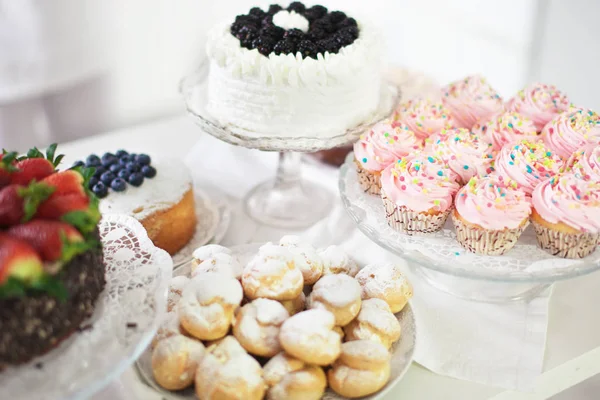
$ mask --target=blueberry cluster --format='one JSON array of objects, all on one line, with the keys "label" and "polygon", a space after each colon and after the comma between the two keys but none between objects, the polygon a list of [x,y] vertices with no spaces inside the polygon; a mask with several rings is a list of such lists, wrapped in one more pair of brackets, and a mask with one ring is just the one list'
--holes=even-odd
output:
[{"label": "blueberry cluster", "polygon": [[337,53],[343,47],[351,44],[359,37],[359,30],[356,20],[339,11],[328,12],[325,6],[317,5],[307,8],[300,2],[293,2],[286,8],[289,12],[293,11],[304,16],[309,22],[309,30],[305,33],[298,29],[285,30],[273,24],[273,15],[284,9],[280,6],[273,4],[265,11],[257,7],[252,8],[248,14],[237,16],[230,29],[231,34],[240,40],[241,46],[250,49],[256,49],[262,54],[266,56],[272,53],[278,54],[295,54],[300,51],[303,58],[310,57],[316,59],[318,53]]},{"label": "blueberry cluster", "polygon": [[81,161],[77,161],[74,166],[82,166],[95,168],[95,173],[89,182],[89,188],[94,194],[100,198],[105,198],[108,194],[109,188],[116,192],[121,192],[126,190],[128,184],[137,187],[141,186],[146,178],[152,178],[156,176],[157,172],[155,168],[151,165],[151,157],[145,154],[131,154],[124,150],[119,150],[114,154],[110,153],[106,153],[100,157],[94,154],[88,156],[85,162]]}]

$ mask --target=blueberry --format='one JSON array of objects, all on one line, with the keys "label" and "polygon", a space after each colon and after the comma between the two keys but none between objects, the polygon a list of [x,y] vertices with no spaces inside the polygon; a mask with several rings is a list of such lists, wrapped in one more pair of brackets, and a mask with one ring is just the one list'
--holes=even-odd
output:
[{"label": "blueberry", "polygon": [[147,165],[148,166],[143,166],[141,170],[142,174],[147,178],[152,178],[156,176],[157,172],[155,168]]},{"label": "blueberry", "polygon": [[119,150],[115,153],[116,157],[121,158],[124,156],[130,154],[126,151],[121,149]]},{"label": "blueberry", "polygon": [[98,166],[101,164],[101,160],[100,159],[97,155],[93,154],[89,156],[88,156],[86,160],[86,164],[84,164],[88,167],[93,167]]},{"label": "blueberry", "polygon": [[102,156],[101,161],[102,165],[106,167],[108,167],[118,161],[118,159],[114,154],[110,153],[106,153]]},{"label": "blueberry", "polygon": [[130,173],[126,168],[122,168],[117,174],[118,177],[123,179],[127,179],[129,177]]},{"label": "blueberry", "polygon": [[100,181],[106,185],[110,185],[110,184],[115,178],[115,174],[109,171],[106,171],[108,172],[103,173],[100,178]]},{"label": "blueberry", "polygon": [[98,182],[97,184],[93,186],[92,191],[97,197],[102,198],[106,197],[108,194],[108,188],[102,182]]},{"label": "blueberry", "polygon": [[94,176],[98,178],[108,170],[105,167],[101,166],[96,166]]},{"label": "blueberry", "polygon": [[93,177],[89,179],[88,187],[91,191],[95,185],[98,184],[99,180],[97,177]]},{"label": "blueberry", "polygon": [[127,185],[126,184],[125,180],[121,178],[115,178],[111,183],[110,185],[113,190],[117,192],[121,192],[125,190]]},{"label": "blueberry", "polygon": [[131,173],[138,172],[141,170],[141,166],[135,162],[131,161],[126,164],[126,169]]},{"label": "blueberry", "polygon": [[85,167],[85,163],[83,161],[77,160],[79,161],[74,162],[72,166],[72,168],[83,167]]},{"label": "blueberry", "polygon": [[136,187],[137,187],[141,186],[144,180],[144,175],[138,172],[134,173],[132,173],[128,178],[128,182],[132,185]]},{"label": "blueberry", "polygon": [[117,174],[122,168],[123,170],[123,166],[117,163],[118,164],[112,164],[109,169],[109,170],[115,174]]},{"label": "blueberry", "polygon": [[151,162],[151,157],[145,154],[139,154],[136,158],[136,162],[141,165],[149,165]]},{"label": "blueberry", "polygon": [[119,164],[123,166],[127,166],[125,165],[130,162],[129,160],[129,156],[127,155],[123,156],[119,159]]},{"label": "blueberry", "polygon": [[128,157],[129,161],[134,162],[136,160],[137,154],[133,153],[129,154]]}]

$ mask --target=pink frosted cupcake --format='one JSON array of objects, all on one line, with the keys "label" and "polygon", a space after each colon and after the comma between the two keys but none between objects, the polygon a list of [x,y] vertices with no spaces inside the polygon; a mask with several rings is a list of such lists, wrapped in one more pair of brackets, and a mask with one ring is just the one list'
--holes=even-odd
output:
[{"label": "pink frosted cupcake", "polygon": [[492,143],[494,151],[499,151],[504,145],[514,143],[522,139],[534,141],[538,140],[537,131],[532,121],[519,114],[512,112],[505,112],[496,116],[486,124],[485,132],[490,142]]},{"label": "pink frosted cupcake", "polygon": [[600,144],[588,144],[574,153],[567,161],[564,167],[564,171],[574,173],[577,178],[594,181],[596,182],[600,182]]},{"label": "pink frosted cupcake", "polygon": [[471,252],[486,255],[501,255],[512,248],[528,225],[531,211],[531,200],[521,190],[505,185],[505,182],[493,176],[481,178],[473,177],[457,194],[455,200],[455,208],[452,214],[452,218],[456,231],[456,237],[461,246]]},{"label": "pink frosted cupcake", "polygon": [[444,129],[453,127],[454,122],[449,112],[443,104],[439,101],[435,102],[428,99],[415,98],[401,104],[394,114],[394,120],[405,123],[415,134],[419,139],[424,140],[430,136],[439,132]]},{"label": "pink frosted cupcake", "polygon": [[561,158],[554,154],[541,142],[533,142],[526,140],[519,141],[519,142],[505,145],[498,154],[494,164],[494,174],[502,179],[509,179],[515,182],[526,194],[531,195],[537,185],[542,181],[552,177],[560,172],[563,162]]},{"label": "pink frosted cupcake", "polygon": [[551,120],[542,130],[542,137],[544,142],[549,149],[566,160],[576,151],[581,148],[590,143],[600,143],[600,116],[596,113],[590,110],[582,109],[572,109],[572,110],[558,115]]},{"label": "pink frosted cupcake", "polygon": [[538,242],[543,249],[552,254],[559,257],[576,259],[585,257],[594,252],[600,239],[600,186],[598,182],[582,180],[571,173],[567,173],[548,179],[537,186],[532,197],[533,209],[531,220],[534,226]]},{"label": "pink frosted cupcake", "polygon": [[442,89],[442,102],[450,112],[454,119],[456,126],[470,129],[480,120],[486,120],[503,109],[503,100],[498,94],[487,82],[484,78],[478,75],[473,75],[459,81],[454,82]]},{"label": "pink frosted cupcake", "polygon": [[438,231],[442,228],[452,208],[453,197],[460,187],[456,181],[458,177],[451,171],[443,161],[430,155],[420,153],[405,158],[389,166],[381,173],[381,193],[388,223],[393,229],[409,235],[430,233]]},{"label": "pink frosted cupcake", "polygon": [[461,184],[465,184],[474,176],[484,176],[491,172],[491,166],[493,159],[492,144],[488,142],[486,137],[481,137],[464,128],[457,128],[443,131],[436,141],[432,142],[425,150],[426,153],[430,153],[437,157],[447,164],[451,170],[459,176]]},{"label": "pink frosted cupcake", "polygon": [[380,181],[381,171],[392,163],[405,156],[413,152],[422,148],[422,143],[406,125],[402,124],[396,124],[392,126],[391,121],[387,121],[376,124],[367,134],[363,135],[354,145],[354,155],[360,184],[363,190],[371,194],[379,195],[381,186]]},{"label": "pink frosted cupcake", "polygon": [[570,103],[566,95],[559,90],[553,85],[549,85],[541,83],[534,83],[521,90],[512,98],[507,102],[506,107],[509,111],[516,112],[533,121],[536,128],[537,132],[541,132],[544,126],[553,118],[560,113],[568,111]]}]

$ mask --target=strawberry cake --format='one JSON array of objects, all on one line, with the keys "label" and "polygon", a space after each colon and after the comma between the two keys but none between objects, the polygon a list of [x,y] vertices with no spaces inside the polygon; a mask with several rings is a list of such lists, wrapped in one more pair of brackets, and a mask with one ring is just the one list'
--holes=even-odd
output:
[{"label": "strawberry cake", "polygon": [[99,207],[102,214],[123,214],[135,218],[143,225],[154,245],[174,255],[190,241],[195,233],[197,220],[192,180],[187,167],[179,160],[168,158],[155,159],[145,154],[130,153],[124,150],[120,150],[114,153],[106,153],[100,157],[93,154],[87,157],[86,162],[78,161],[74,165],[95,168],[95,173],[89,183],[89,189],[101,199]]},{"label": "strawberry cake", "polygon": [[0,368],[25,362],[50,350],[79,328],[82,321],[91,315],[98,297],[105,285],[105,269],[97,225],[100,218],[97,198],[86,188],[93,171],[81,167],[59,172],[56,168],[63,156],[55,157],[56,145],[52,145],[44,155],[37,149],[31,149],[25,157],[17,158],[16,153],[6,153],[0,156]]}]

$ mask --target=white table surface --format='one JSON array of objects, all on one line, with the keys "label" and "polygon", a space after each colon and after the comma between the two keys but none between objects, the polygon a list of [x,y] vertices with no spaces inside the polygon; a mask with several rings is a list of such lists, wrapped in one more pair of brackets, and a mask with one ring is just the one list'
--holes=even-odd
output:
[{"label": "white table surface", "polygon": [[[417,364],[413,364],[404,378],[385,399],[424,399],[431,400],[444,399],[479,400],[487,399],[500,400],[522,400],[545,399],[570,387],[600,372],[600,319],[596,310],[600,302],[600,272],[556,284],[550,304],[550,313],[544,371],[537,381],[533,393],[520,393],[445,377],[435,374]],[[190,118],[182,116],[120,131],[59,145],[60,152],[67,155],[65,161],[69,162],[92,153],[101,153],[121,148],[134,149],[138,152],[160,153],[183,158],[194,144],[204,135]],[[93,399],[119,398],[128,399],[162,399],[138,382],[134,371],[128,370],[120,381],[97,395]]]}]

